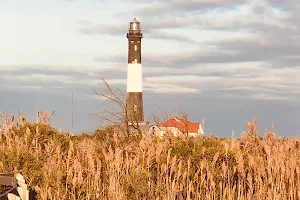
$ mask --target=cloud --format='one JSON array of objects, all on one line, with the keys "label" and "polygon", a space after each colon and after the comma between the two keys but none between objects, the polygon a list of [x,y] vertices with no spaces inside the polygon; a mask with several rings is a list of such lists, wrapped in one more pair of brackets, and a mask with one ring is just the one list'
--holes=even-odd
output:
[{"label": "cloud", "polygon": [[126,33],[127,28],[126,24],[98,24],[94,25],[93,23],[89,24],[82,24],[85,26],[79,28],[79,31],[84,34],[91,35],[107,34],[110,35],[124,35],[125,31]]},{"label": "cloud", "polygon": [[162,83],[151,81],[146,81],[143,86],[145,91],[148,92],[150,92],[156,94],[183,94],[198,93],[198,89],[197,89],[190,87],[186,87],[179,84],[166,83]]},{"label": "cloud", "polygon": [[[159,93],[169,93],[167,94],[180,93],[186,88],[186,93],[195,93],[203,95],[219,95],[221,90],[223,98],[241,98],[274,100],[285,101],[283,100],[295,101],[300,92],[297,86],[300,84],[298,75],[299,67],[295,66],[291,67],[274,67],[272,63],[279,59],[283,55],[285,50],[276,50],[260,41],[240,41],[229,40],[225,41],[213,41],[214,45],[219,46],[219,51],[213,52],[193,52],[177,54],[162,55],[148,54],[143,57],[144,86],[151,85],[149,88],[145,88],[148,92]],[[98,59],[107,62],[114,62],[118,65],[123,66],[127,58],[123,55],[115,55],[115,56]],[[242,89],[247,93],[240,93]],[[257,43],[261,45],[255,45]],[[210,92],[217,91],[214,93]]]},{"label": "cloud", "polygon": [[[147,39],[166,40],[188,43],[194,45],[196,50],[174,54],[167,52],[163,55],[161,54],[149,56],[145,55],[144,63],[148,65],[147,60],[152,59],[151,66],[175,67],[192,66],[203,63],[234,63],[264,61],[268,62],[275,67],[297,66],[299,62],[298,58],[288,56],[296,56],[299,51],[299,26],[294,19],[297,12],[293,11],[285,12],[283,11],[279,12],[277,7],[272,7],[272,2],[248,1],[196,1],[190,4],[185,2],[183,6],[181,1],[166,1],[150,3],[159,7],[167,9],[170,7],[175,10],[182,10],[183,13],[188,13],[189,9],[198,5],[210,5],[208,10],[204,14],[182,15],[178,15],[172,12],[165,12],[167,15],[160,18],[146,16],[147,13],[141,11],[143,32],[147,33]],[[109,25],[109,24],[85,26],[80,30],[88,34],[100,34],[123,35],[127,29],[126,23]],[[233,37],[215,39],[215,38],[197,41],[196,33],[200,35],[202,30],[219,30],[218,36],[228,31]],[[214,9],[212,8],[227,6],[233,9]],[[151,7],[156,14],[161,12],[161,11]],[[234,6],[243,4],[243,8],[234,8]],[[192,30],[194,30],[194,34],[185,34]],[[158,59],[163,56],[164,60]],[[207,49],[204,52],[203,48]]]},{"label": "cloud", "polygon": [[[296,102],[299,97],[299,66],[300,57],[297,55],[300,49],[299,38],[299,24],[296,20],[298,16],[297,8],[286,9],[285,2],[281,5],[271,1],[256,2],[245,5],[240,9],[234,10],[234,4],[229,4],[231,10],[209,9],[202,15],[185,15],[185,10],[189,10],[189,7],[179,8],[174,8],[175,12],[165,12],[159,21],[155,16],[155,12],[162,13],[160,9],[168,9],[178,3],[167,6],[163,3],[153,3],[157,6],[152,9],[146,5],[143,14],[141,11],[141,18],[145,18],[144,26],[152,30],[159,30],[163,33],[170,33],[167,29],[187,28],[186,30],[203,28],[204,30],[211,29],[219,30],[220,34],[225,31],[233,31],[242,32],[241,37],[233,37],[214,39],[209,39],[199,42],[199,49],[174,53],[169,52],[156,54],[147,52],[143,57],[143,63],[145,75],[145,81],[149,84],[163,85],[162,88],[169,88],[163,84],[171,84],[175,87],[185,87],[192,90],[186,91],[211,97],[216,96],[233,99],[248,99],[287,102]],[[110,62],[126,62],[126,57],[116,55]],[[176,39],[193,42],[193,37],[184,37]],[[158,90],[157,87],[150,87],[148,92]],[[175,13],[179,10],[183,10],[182,16]],[[164,39],[164,35],[157,34],[158,38]],[[202,47],[211,47],[203,50]]]},{"label": "cloud", "polygon": [[[243,41],[227,41],[223,41],[217,42],[214,41],[205,43],[208,45],[213,45],[219,47],[217,50],[212,50],[204,52],[199,50],[200,51],[193,51],[177,53],[154,54],[147,54],[142,56],[143,61],[143,65],[147,66],[156,67],[165,67],[178,68],[195,67],[201,64],[214,63],[237,63],[250,62],[263,61],[269,56],[262,53],[269,48],[262,45],[264,44],[259,44],[259,41],[251,41],[247,40]],[[101,58],[94,58],[97,59],[102,60],[104,59],[111,62],[122,63],[128,62],[127,61],[126,55],[116,55],[111,57]],[[273,56],[277,56],[280,52],[275,52]],[[272,52],[266,52],[271,55]],[[231,48],[226,46],[231,46]],[[257,52],[254,50],[259,50]]]},{"label": "cloud", "polygon": [[[213,96],[218,94],[225,98],[231,97],[234,98],[263,98],[270,99],[274,96],[273,100],[293,99],[299,95],[300,91],[297,71],[299,69],[290,69],[270,68],[262,63],[258,68],[249,63],[245,63],[242,65],[235,65],[224,67],[220,64],[183,68],[178,68],[167,67],[161,68],[144,66],[144,84],[143,82],[145,92],[152,94],[197,94]],[[77,93],[82,100],[89,100],[94,94],[94,90],[99,92],[106,91],[100,77],[104,77],[113,88],[119,88],[124,93],[126,93],[126,67],[117,66],[116,68],[101,70],[87,70],[84,68],[72,68],[60,66],[58,71],[53,70],[58,67],[43,66],[37,67],[19,67],[19,70],[12,70],[1,68],[3,76],[0,81],[2,82],[0,89],[3,91],[30,92],[34,92],[38,91],[39,93],[69,96],[73,90]],[[290,84],[286,84],[286,80],[290,80]],[[280,95],[287,97],[279,98]],[[244,90],[247,93],[240,93]]]},{"label": "cloud", "polygon": [[5,66],[0,67],[2,77],[0,80],[1,83],[0,90],[5,91],[28,93],[29,92],[38,92],[41,94],[52,94],[64,96],[70,96],[72,89],[79,94],[78,97],[83,100],[89,100],[94,93],[93,89],[96,89],[102,81],[101,78],[107,79],[110,84],[114,87],[118,82],[118,78],[122,79],[126,78],[126,73],[114,68],[106,69],[94,69],[83,67],[50,66],[43,65],[37,66],[23,65],[25,66],[3,67]]},{"label": "cloud", "polygon": [[298,1],[294,0],[287,0],[289,1],[285,0],[284,1],[278,0],[267,0],[265,1],[269,3],[267,4],[269,4],[273,7],[279,8],[285,10],[285,11],[289,11],[293,10],[298,7],[296,6]]},{"label": "cloud", "polygon": [[194,44],[198,42],[193,39],[189,37],[179,34],[174,34],[161,31],[151,31],[148,36],[150,38],[156,38],[162,40],[174,40],[180,42],[184,42]]},{"label": "cloud", "polygon": [[151,0],[147,1],[142,1],[149,3],[144,6],[144,7],[134,10],[133,13],[140,15],[149,17],[150,16],[162,16],[171,14],[174,15],[183,15],[188,12],[190,12],[205,11],[209,9],[223,8],[230,8],[236,6],[242,5],[250,1],[245,0],[231,0],[227,1],[217,0],[205,0],[189,1],[189,2],[178,0],[170,0],[154,1]]},{"label": "cloud", "polygon": [[[125,32],[126,34],[127,28],[128,27],[121,24],[112,24],[114,25],[108,24],[110,25],[104,24],[100,24],[96,25],[92,25],[86,26],[79,28],[79,31],[84,34],[89,35],[100,35],[102,34],[114,36],[123,36]],[[162,31],[160,31],[154,27],[153,28],[145,26],[146,28],[141,31],[145,34],[147,34],[147,38],[152,39],[173,40],[171,41],[184,42],[193,44],[198,41],[196,41],[189,37],[179,33],[179,34],[170,33]]]}]

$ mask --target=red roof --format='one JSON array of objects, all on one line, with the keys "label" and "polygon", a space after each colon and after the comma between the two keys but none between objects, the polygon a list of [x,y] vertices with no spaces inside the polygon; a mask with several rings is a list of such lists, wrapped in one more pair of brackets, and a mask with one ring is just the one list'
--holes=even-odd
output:
[{"label": "red roof", "polygon": [[200,123],[193,123],[185,119],[175,118],[177,117],[171,117],[169,120],[163,123],[157,124],[157,126],[162,127],[175,127],[177,128],[183,133],[185,129],[185,128],[187,124],[188,133],[197,133],[199,129]]}]

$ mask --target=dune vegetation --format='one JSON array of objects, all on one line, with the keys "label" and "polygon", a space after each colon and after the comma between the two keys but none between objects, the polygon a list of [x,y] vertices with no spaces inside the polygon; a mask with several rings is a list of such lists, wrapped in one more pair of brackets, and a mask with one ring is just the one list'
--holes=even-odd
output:
[{"label": "dune vegetation", "polygon": [[300,144],[298,139],[277,138],[272,131],[266,131],[263,137],[259,137],[256,126],[256,120],[247,123],[247,130],[242,133],[240,138],[221,139],[212,136],[195,138],[181,137],[175,138],[171,137],[159,138],[142,135],[115,135],[112,128],[97,130],[90,134],[73,135],[69,133],[61,133],[50,125],[46,118],[37,122],[29,122],[22,116],[12,120],[11,116],[3,117],[3,122],[0,133],[0,173],[18,172],[23,175],[31,189],[37,193],[37,199],[136,199],[249,199],[300,199]]}]

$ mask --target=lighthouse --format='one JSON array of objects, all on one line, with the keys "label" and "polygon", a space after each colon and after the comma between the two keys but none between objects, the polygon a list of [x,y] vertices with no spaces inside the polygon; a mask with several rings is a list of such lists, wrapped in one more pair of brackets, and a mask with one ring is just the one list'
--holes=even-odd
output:
[{"label": "lighthouse", "polygon": [[141,40],[143,37],[141,30],[141,26],[139,21],[134,18],[129,24],[127,36],[128,40],[128,58],[127,81],[127,90],[126,109],[126,113],[128,124],[143,124],[144,122],[143,102],[142,85],[142,65],[141,60],[142,62],[141,55]]}]

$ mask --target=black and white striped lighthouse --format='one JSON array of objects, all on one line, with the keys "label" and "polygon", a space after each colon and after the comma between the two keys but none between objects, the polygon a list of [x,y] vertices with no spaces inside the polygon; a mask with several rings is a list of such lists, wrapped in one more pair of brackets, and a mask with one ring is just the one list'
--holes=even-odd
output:
[{"label": "black and white striped lighthouse", "polygon": [[128,54],[127,89],[127,100],[126,111],[128,122],[129,124],[136,123],[143,123],[144,119],[143,106],[142,83],[142,75],[141,52],[141,40],[143,36],[141,32],[141,26],[139,21],[134,18],[129,24],[129,29],[127,34],[128,42]]}]

